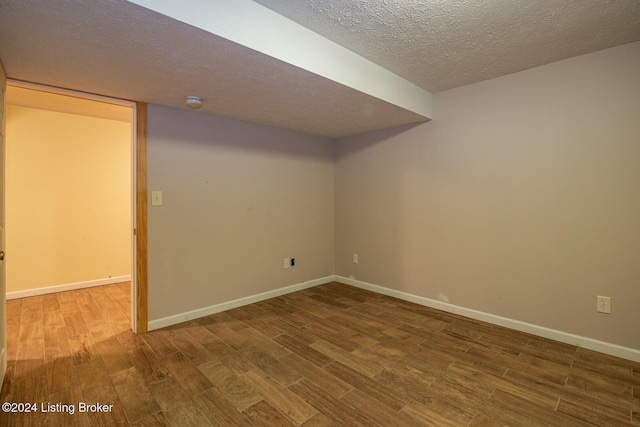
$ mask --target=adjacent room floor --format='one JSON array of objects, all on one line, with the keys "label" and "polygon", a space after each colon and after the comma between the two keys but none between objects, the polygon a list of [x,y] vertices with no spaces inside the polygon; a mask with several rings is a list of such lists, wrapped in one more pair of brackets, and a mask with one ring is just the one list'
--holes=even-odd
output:
[{"label": "adjacent room floor", "polygon": [[[7,301],[8,369],[1,395],[2,402],[36,402],[37,411],[30,413],[0,413],[0,425],[158,425],[191,426],[209,425],[400,426],[448,425],[465,426],[496,425],[640,425],[640,364],[517,332],[336,283],[320,286],[137,336],[130,331],[130,284],[126,283]],[[108,412],[80,412],[80,403],[110,405]],[[74,414],[53,411],[57,409],[75,408]]]}]

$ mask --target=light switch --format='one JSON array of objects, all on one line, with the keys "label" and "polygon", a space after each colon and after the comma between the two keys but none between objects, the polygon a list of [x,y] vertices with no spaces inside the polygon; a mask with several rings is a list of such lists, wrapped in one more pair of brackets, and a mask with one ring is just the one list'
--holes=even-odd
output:
[{"label": "light switch", "polygon": [[152,191],[151,194],[151,205],[154,206],[161,206],[163,205],[162,196],[162,191]]}]

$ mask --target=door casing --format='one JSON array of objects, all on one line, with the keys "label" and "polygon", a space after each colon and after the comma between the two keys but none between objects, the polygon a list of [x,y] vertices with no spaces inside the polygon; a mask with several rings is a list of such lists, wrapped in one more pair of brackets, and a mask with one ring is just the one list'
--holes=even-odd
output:
[{"label": "door casing", "polygon": [[[0,251],[4,251],[4,222],[5,206],[4,201],[5,187],[4,183],[5,169],[5,119],[6,103],[5,99],[6,87],[6,76],[1,61],[0,64]],[[0,389],[2,386],[7,367],[6,330],[6,298],[5,275],[4,260],[0,260],[0,293],[2,297],[0,301],[0,373]]]},{"label": "door casing", "polygon": [[[147,104],[143,103],[119,99],[71,90],[7,79],[7,84],[14,86],[39,90],[47,92],[76,97],[130,107],[132,111],[131,125],[132,175],[131,191],[132,197],[132,210],[131,215],[133,228],[131,241],[132,249],[131,284],[132,291],[131,298],[132,322],[131,326],[134,333],[144,333],[148,331],[147,285],[147,193],[146,132]],[[4,286],[4,268],[1,273],[2,289],[2,305],[6,300],[6,290]],[[5,311],[3,308],[1,321],[6,331]],[[4,145],[3,143],[1,157],[0,161],[4,162]],[[4,180],[2,180],[2,197],[4,197]],[[6,357],[3,352],[4,366],[6,366]]]}]

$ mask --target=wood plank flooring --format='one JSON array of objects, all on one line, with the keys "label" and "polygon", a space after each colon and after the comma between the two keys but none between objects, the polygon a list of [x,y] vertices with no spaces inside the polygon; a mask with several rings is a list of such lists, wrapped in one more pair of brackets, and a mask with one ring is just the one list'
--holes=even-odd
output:
[{"label": "wood plank flooring", "polygon": [[[335,283],[327,284],[137,336],[130,331],[130,288],[128,283],[107,286],[7,301],[8,369],[0,397],[1,402],[24,402],[75,405],[74,415],[63,412],[0,413],[0,426],[164,426],[426,426],[535,426],[640,425],[640,364],[555,342]],[[110,412],[79,412],[79,403],[112,405]]]}]

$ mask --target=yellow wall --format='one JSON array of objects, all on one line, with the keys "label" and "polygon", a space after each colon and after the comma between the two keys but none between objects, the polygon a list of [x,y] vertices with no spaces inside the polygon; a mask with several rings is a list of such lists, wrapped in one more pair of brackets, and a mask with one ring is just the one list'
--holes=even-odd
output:
[{"label": "yellow wall", "polygon": [[38,288],[130,275],[131,257],[131,124],[126,122],[38,109],[8,104],[6,159],[6,220],[7,292],[22,291]]}]

